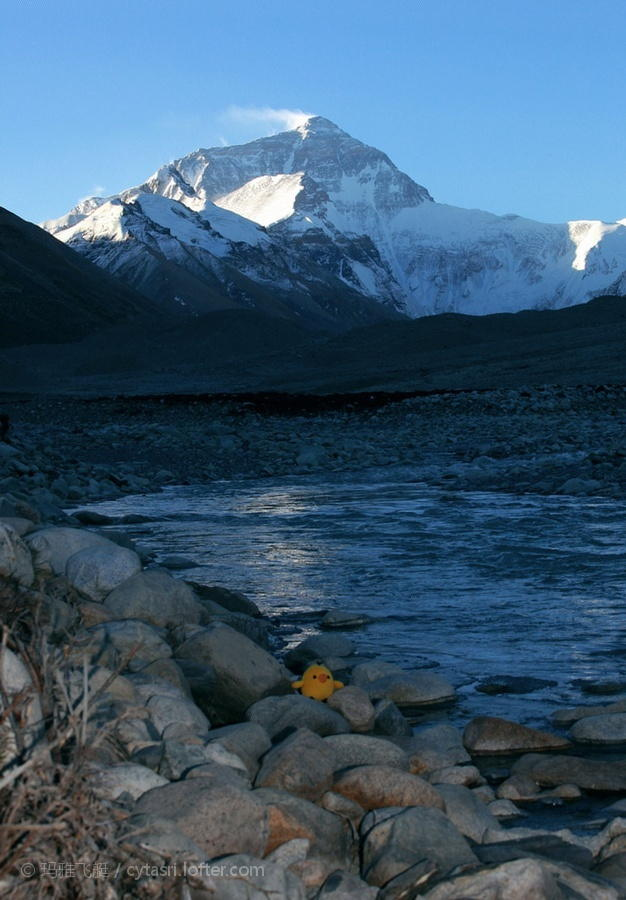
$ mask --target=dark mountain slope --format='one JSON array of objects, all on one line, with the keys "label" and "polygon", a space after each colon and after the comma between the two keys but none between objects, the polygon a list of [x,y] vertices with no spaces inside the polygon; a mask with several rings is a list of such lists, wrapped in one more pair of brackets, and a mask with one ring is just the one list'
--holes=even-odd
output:
[{"label": "dark mountain slope", "polygon": [[0,206],[0,347],[47,342],[65,342],[77,340],[102,327],[147,315],[153,311],[155,304],[102,270],[37,226],[23,220]]}]

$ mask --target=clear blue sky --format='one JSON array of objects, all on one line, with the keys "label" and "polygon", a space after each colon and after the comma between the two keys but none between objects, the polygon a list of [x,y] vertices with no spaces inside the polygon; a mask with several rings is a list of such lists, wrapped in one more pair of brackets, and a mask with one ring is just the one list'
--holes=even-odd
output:
[{"label": "clear blue sky", "polygon": [[37,0],[0,0],[0,204],[33,221],[61,215],[84,195],[115,192],[140,182],[160,165],[201,146],[243,142],[280,128],[261,120],[241,121],[226,112],[230,106],[296,108],[328,117],[355,136],[387,152],[394,162],[443,202],[502,213],[513,212],[546,221],[586,218],[626,218],[626,3],[622,0],[381,0],[233,0]]}]

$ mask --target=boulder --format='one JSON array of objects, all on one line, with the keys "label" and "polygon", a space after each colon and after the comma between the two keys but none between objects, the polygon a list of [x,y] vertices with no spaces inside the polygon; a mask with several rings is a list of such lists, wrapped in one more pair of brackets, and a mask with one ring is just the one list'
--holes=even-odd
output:
[{"label": "boulder", "polygon": [[497,787],[496,792],[498,798],[513,800],[534,800],[539,793],[539,786],[532,778],[525,774],[515,774],[506,779]]},{"label": "boulder", "polygon": [[280,864],[246,854],[239,853],[221,858],[202,866],[188,866],[187,881],[190,900],[256,900],[306,900],[305,888],[301,880],[291,871]]},{"label": "boulder", "polygon": [[202,609],[189,586],[162,570],[156,569],[140,572],[122,583],[108,594],[103,602],[117,618],[137,618],[159,627],[173,626],[182,622],[191,623],[200,623]]},{"label": "boulder", "polygon": [[463,742],[468,751],[474,755],[487,755],[508,754],[527,751],[543,751],[564,749],[570,746],[569,741],[557,735],[544,732],[501,718],[485,716],[480,716],[471,720],[466,727],[463,734]]},{"label": "boulder", "polygon": [[4,770],[18,757],[21,748],[27,750],[45,735],[45,726],[40,698],[33,683],[29,669],[18,655],[5,646],[0,646],[0,713],[20,694],[22,698],[19,703],[19,740],[12,722],[13,717],[7,717],[0,721],[0,769]]},{"label": "boulder", "polygon": [[325,660],[334,657],[344,657],[349,656],[354,652],[355,646],[351,640],[341,634],[321,634],[308,637],[296,647],[289,650],[285,657],[285,664],[295,672],[300,673],[309,665],[317,659]]},{"label": "boulder", "polygon": [[451,766],[438,769],[428,774],[427,780],[432,784],[447,784],[460,785],[466,787],[472,787],[484,784],[484,779],[477,768],[472,765],[464,765],[462,766]]},{"label": "boulder", "polygon": [[311,802],[282,790],[273,788],[260,788],[251,792],[258,802],[262,803],[267,811],[269,832],[265,853],[269,853],[287,841],[297,838],[305,838],[310,841],[311,855],[319,856],[331,861],[337,867],[342,867],[351,861],[352,853],[352,830],[349,822]]},{"label": "boulder", "polygon": [[127,660],[127,668],[131,671],[136,671],[153,661],[171,656],[171,649],[158,630],[142,621],[130,619],[112,620],[89,628],[81,636],[72,652],[78,662],[81,661],[83,653],[87,652],[91,659],[110,668],[116,668],[119,659]]},{"label": "boulder", "polygon": [[353,731],[358,732],[368,732],[373,729],[375,717],[375,710],[366,692],[357,686],[350,685],[333,693],[327,700],[327,705],[344,716]]},{"label": "boulder", "polygon": [[591,716],[598,716],[626,712],[626,700],[621,700],[608,704],[576,707],[559,709],[552,714],[552,719],[555,724],[559,726],[569,725],[581,719]]},{"label": "boulder", "polygon": [[395,742],[409,755],[410,765],[410,771],[417,775],[472,761],[463,744],[461,732],[453,726],[446,723],[442,723],[421,729],[409,738],[394,738]]},{"label": "boulder", "polygon": [[377,823],[364,835],[362,843],[362,877],[371,885],[382,886],[412,866],[424,860],[434,864],[443,876],[458,866],[476,865],[478,861],[465,838],[443,813],[438,809],[422,807],[409,807]]},{"label": "boulder", "polygon": [[340,794],[333,791],[329,791],[324,794],[319,802],[323,808],[351,822],[354,829],[357,830],[366,811],[356,803],[348,798]]},{"label": "boulder", "polygon": [[575,741],[582,743],[607,744],[622,743],[626,742],[626,713],[616,713],[581,718],[570,728],[570,734]]},{"label": "boulder", "polygon": [[210,586],[191,581],[187,582],[194,591],[199,601],[209,613],[214,614],[224,610],[236,613],[241,613],[254,617],[260,617],[261,613],[257,605],[243,593],[215,585]]},{"label": "boulder", "polygon": [[368,885],[354,874],[341,870],[336,870],[329,875],[323,883],[316,896],[315,900],[376,900],[379,892],[377,888]]},{"label": "boulder", "polygon": [[512,770],[513,774],[524,774],[542,787],[553,787],[566,784],[574,784],[585,791],[612,792],[626,792],[626,762],[591,759],[566,755],[544,756],[537,754],[526,754],[513,764]]},{"label": "boulder", "polygon": [[198,777],[201,773],[195,769],[203,769],[202,775],[219,783],[227,783],[243,789],[250,787],[247,772],[241,760],[216,742],[208,745],[173,739],[162,740],[158,772],[170,780],[177,780],[191,776]]},{"label": "boulder", "polygon": [[107,538],[85,529],[79,528],[48,526],[26,535],[25,540],[33,556],[36,569],[40,569],[58,575],[64,574],[67,562],[74,554],[89,547],[107,547],[112,543]]},{"label": "boulder", "polygon": [[184,725],[189,731],[199,735],[206,735],[210,726],[209,720],[193,702],[183,695],[177,692],[176,696],[157,694],[153,694],[147,702],[147,709],[159,735],[162,736],[165,729],[171,724]]},{"label": "boulder", "polygon": [[499,825],[498,821],[489,811],[483,802],[472,793],[468,788],[461,785],[449,784],[441,784],[436,787],[443,800],[445,805],[444,810],[447,816],[463,835],[480,844],[486,831],[492,828],[497,829]]},{"label": "boulder", "polygon": [[368,684],[387,676],[396,676],[401,677],[410,674],[397,665],[380,660],[372,660],[366,662],[360,663],[353,668],[352,673],[352,683],[363,688]]},{"label": "boulder", "polygon": [[243,635],[226,625],[219,623],[200,630],[177,649],[177,658],[194,660],[211,667],[215,676],[215,685],[212,696],[209,700],[214,710],[214,717],[218,723],[229,724],[242,719],[247,709],[259,700],[269,695],[284,694],[292,689],[285,670],[275,658]]},{"label": "boulder", "polygon": [[324,739],[305,728],[300,728],[266,753],[255,781],[255,787],[272,787],[286,790],[293,794],[315,802],[331,787],[335,761],[334,754],[327,746]]},{"label": "boulder", "polygon": [[161,814],[164,809],[172,823],[200,846],[208,859],[238,851],[251,853],[257,856],[263,856],[268,842],[268,810],[253,792],[226,785],[215,785],[211,779],[195,778],[173,783],[147,791],[140,797],[135,806],[134,813]]},{"label": "boulder", "polygon": [[388,699],[381,699],[374,703],[375,718],[374,721],[374,732],[391,736],[409,736],[413,733],[410,723],[393,702]]},{"label": "boulder", "polygon": [[423,806],[444,809],[444,804],[438,791],[420,777],[390,766],[378,765],[362,765],[341,771],[334,781],[333,792],[341,794],[356,803],[365,810],[384,807]]},{"label": "boulder", "polygon": [[366,614],[355,612],[336,610],[328,610],[324,615],[320,621],[320,627],[326,629],[343,629],[359,627],[375,621],[373,618]]},{"label": "boulder", "polygon": [[237,613],[226,610],[216,613],[204,613],[202,620],[202,625],[209,625],[215,623],[222,622],[249,638],[262,647],[266,649],[270,648],[270,624],[267,620],[250,616],[242,613]]},{"label": "boulder", "polygon": [[135,800],[153,788],[168,784],[168,780],[145,766],[131,763],[120,763],[111,767],[97,769],[90,775],[90,781],[97,795],[111,800],[116,800],[123,794],[128,794]]},{"label": "boulder", "polygon": [[155,814],[136,814],[129,817],[125,822],[125,841],[166,859],[175,859],[179,862],[184,860],[196,863],[206,860],[206,853],[197,843],[180,829],[168,817]]},{"label": "boulder", "polygon": [[324,741],[335,756],[335,766],[337,771],[347,767],[372,765],[381,766],[389,766],[400,769],[409,770],[409,760],[406,753],[389,740],[364,735],[352,734],[339,734],[325,737]]},{"label": "boulder", "polygon": [[31,586],[34,580],[34,570],[30,551],[15,529],[6,524],[0,524],[0,579],[5,578],[12,579],[24,586]]},{"label": "boulder", "polygon": [[454,687],[441,676],[429,671],[405,673],[401,676],[397,675],[388,675],[367,683],[364,687],[373,701],[385,698],[391,700],[400,708],[415,708],[447,702],[454,699],[455,693]]},{"label": "boulder", "polygon": [[271,747],[271,741],[267,732],[262,726],[253,722],[246,722],[231,725],[211,730],[208,736],[208,742],[217,741],[225,748],[238,756],[246,765],[250,777],[255,777],[259,767],[259,760]]},{"label": "boulder", "polygon": [[142,570],[140,557],[132,551],[118,546],[109,541],[107,545],[102,545],[87,547],[72,555],[66,563],[65,574],[70,584],[90,601],[101,602],[114,588]]},{"label": "boulder", "polygon": [[343,716],[330,708],[326,704],[298,694],[293,694],[286,696],[271,696],[254,703],[246,712],[247,719],[262,726],[272,739],[286,729],[300,726],[305,727],[321,736],[340,734],[350,732],[350,726]]},{"label": "boulder", "polygon": [[18,516],[0,516],[0,524],[12,528],[17,533],[19,537],[22,537],[35,529],[36,527],[35,523],[30,519]]},{"label": "boulder", "polygon": [[494,868],[483,869],[469,874],[461,874],[437,885],[423,895],[426,900],[465,900],[469,898],[505,898],[509,900],[567,900],[572,897],[591,900],[618,900],[619,892],[607,882],[589,873],[583,874],[566,865],[536,859],[524,858],[507,862]]}]

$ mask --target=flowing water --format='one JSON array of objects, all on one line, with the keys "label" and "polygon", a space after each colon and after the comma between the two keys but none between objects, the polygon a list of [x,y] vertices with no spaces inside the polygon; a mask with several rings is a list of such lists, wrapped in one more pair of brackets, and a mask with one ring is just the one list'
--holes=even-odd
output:
[{"label": "flowing water", "polygon": [[[374,623],[349,633],[361,654],[372,654],[408,668],[430,661],[459,688],[459,701],[452,716],[460,721],[478,713],[502,715],[532,724],[545,724],[545,716],[557,705],[585,702],[608,702],[616,697],[585,698],[578,681],[621,679],[626,649],[626,503],[598,498],[451,492],[419,482],[419,472],[405,469],[223,482],[208,485],[167,487],[162,493],[130,497],[89,507],[110,515],[142,513],[153,521],[123,528],[159,557],[177,553],[193,559],[199,566],[180,574],[208,584],[220,584],[246,592],[269,614],[301,613],[297,639],[315,630],[305,612],[330,608],[363,612],[375,617]],[[475,690],[482,679],[501,675],[533,677],[556,683],[528,693],[491,696]]]}]

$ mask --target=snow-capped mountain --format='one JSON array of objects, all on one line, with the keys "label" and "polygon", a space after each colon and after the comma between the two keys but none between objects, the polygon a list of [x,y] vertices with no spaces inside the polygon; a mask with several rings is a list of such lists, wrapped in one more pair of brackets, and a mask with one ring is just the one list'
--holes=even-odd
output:
[{"label": "snow-capped mountain", "polygon": [[224,302],[224,292],[234,305],[274,306],[273,311],[332,318],[352,324],[371,316],[371,301],[378,301],[380,312],[402,312],[415,316],[452,311],[478,314],[534,308],[560,308],[605,293],[626,291],[626,218],[611,225],[590,220],[548,225],[516,216],[503,216],[436,203],[427,190],[398,169],[385,154],[356,140],[325,118],[314,116],[293,130],[241,145],[199,150],[161,168],[142,185],[112,198],[87,200],[64,217],[44,224],[48,231],[150,295],[194,308]]}]

